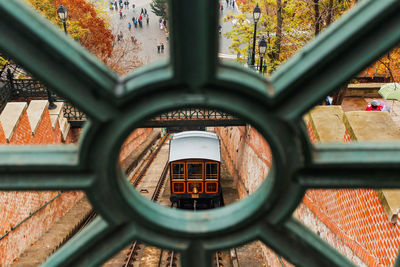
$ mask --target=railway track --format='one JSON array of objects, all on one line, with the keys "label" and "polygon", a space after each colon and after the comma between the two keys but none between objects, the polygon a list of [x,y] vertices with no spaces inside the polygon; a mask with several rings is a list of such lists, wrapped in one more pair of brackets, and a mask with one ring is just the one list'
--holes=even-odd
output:
[{"label": "railway track", "polygon": [[[162,189],[164,186],[168,171],[168,161],[166,161],[165,165],[156,185],[155,189],[151,197],[151,201],[157,202],[160,196]],[[130,245],[130,251],[127,256],[127,257],[123,266],[125,267],[132,266],[134,262],[139,260],[137,255],[139,255],[138,250],[142,249],[143,245],[136,241]],[[160,143],[156,150],[157,150],[150,158],[145,165],[145,167],[140,171],[139,175],[134,178],[133,186],[137,187],[145,175],[148,168],[153,161],[156,155],[161,148],[165,142],[168,136],[166,136]],[[162,250],[160,256],[160,262],[162,259]],[[171,262],[174,256],[172,251]],[[176,266],[171,263],[171,266]]]},{"label": "railway track", "polygon": [[[151,249],[145,245],[137,241],[134,241],[129,246],[128,251],[124,250],[126,256],[123,263],[119,266],[127,267],[136,266],[144,266],[141,261],[142,257],[148,258],[147,252]],[[160,140],[156,148],[144,161],[138,169],[133,175],[127,174],[128,178],[133,186],[136,188],[142,183],[147,171],[151,165],[168,138],[166,135],[162,140]],[[161,249],[152,248],[153,253],[156,249],[159,253],[154,253],[158,263],[157,267],[179,267],[180,265],[179,260],[180,258],[177,252]],[[236,249],[231,249],[230,252],[216,252],[213,261],[213,265],[217,267],[239,267],[239,263],[237,257]],[[167,177],[168,171],[168,161],[167,161],[159,178],[150,200],[156,202],[158,201]],[[87,220],[83,225],[87,225],[95,217],[95,213],[89,216]]]},{"label": "railway track", "polygon": [[[131,179],[129,179],[133,186],[137,187],[142,180],[148,169],[154,160],[163,145],[168,138],[168,135],[165,135],[160,141],[155,150],[146,158],[144,163],[143,163],[141,168],[136,172]],[[127,176],[130,177],[130,172],[134,171],[131,168],[126,170],[127,172]]]}]

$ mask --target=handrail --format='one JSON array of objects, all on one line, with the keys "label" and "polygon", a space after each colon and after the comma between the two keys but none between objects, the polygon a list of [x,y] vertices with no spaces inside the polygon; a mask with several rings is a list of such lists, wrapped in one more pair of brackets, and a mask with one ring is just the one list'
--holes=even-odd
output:
[{"label": "handrail", "polygon": [[49,204],[51,203],[63,193],[61,192],[54,197],[48,201],[46,202],[40,207],[33,212],[31,212],[29,216],[25,218],[17,224],[11,227],[10,231],[8,231],[3,235],[0,237],[0,241],[1,240],[7,236],[13,231],[34,215],[45,207]]}]

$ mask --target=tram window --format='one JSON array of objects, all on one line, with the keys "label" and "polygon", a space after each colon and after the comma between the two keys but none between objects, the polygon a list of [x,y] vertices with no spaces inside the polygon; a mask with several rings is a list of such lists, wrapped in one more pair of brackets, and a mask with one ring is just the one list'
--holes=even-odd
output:
[{"label": "tram window", "polygon": [[184,179],[184,163],[176,163],[172,164],[172,178],[175,179]]},{"label": "tram window", "polygon": [[188,179],[195,179],[197,180],[202,179],[202,163],[188,163],[187,166],[188,175]]},{"label": "tram window", "polygon": [[206,179],[218,179],[218,164],[216,163],[207,163],[206,166]]}]

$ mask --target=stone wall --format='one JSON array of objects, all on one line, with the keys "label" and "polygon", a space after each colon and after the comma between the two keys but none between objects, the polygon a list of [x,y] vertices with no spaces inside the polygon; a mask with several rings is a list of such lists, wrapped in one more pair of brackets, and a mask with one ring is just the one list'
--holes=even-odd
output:
[{"label": "stone wall", "polygon": [[[66,213],[79,200],[84,196],[84,192],[69,192],[61,193],[57,191],[1,191],[0,196],[0,266],[7,266],[18,260],[18,256],[44,233],[55,221]],[[0,116],[0,145],[60,145],[74,143],[78,141],[81,129],[70,129],[62,114],[62,108],[58,108],[58,114],[54,114],[54,110],[49,113],[47,101],[31,101],[30,106],[26,103],[9,103]],[[127,139],[121,149],[121,162],[125,161],[128,155],[144,142],[153,131],[153,129],[136,129]]]},{"label": "stone wall", "polygon": [[[19,192],[11,191],[9,192],[0,192],[0,235],[3,236],[9,231],[8,235],[0,239],[0,266],[8,266],[14,261],[18,260],[18,256],[44,233],[51,225],[55,221],[66,213],[85,193],[79,192],[73,192],[63,193],[57,197],[59,193],[55,191],[35,192]],[[47,205],[31,217],[29,219],[30,214],[37,210],[53,198],[56,198],[51,203]],[[12,228],[27,218],[29,218],[19,226],[13,230]]]},{"label": "stone wall", "polygon": [[127,138],[124,142],[121,148],[120,156],[120,160],[121,164],[125,164],[124,163],[135,148],[139,147],[147,138],[153,131],[153,129],[151,128],[138,128],[140,129],[135,129]]},{"label": "stone wall", "polygon": [[[216,127],[215,130],[219,136],[221,144],[222,159],[225,163],[228,170],[237,186],[238,192],[240,199],[244,198],[256,190],[266,178],[272,163],[272,154],[269,145],[262,135],[258,133],[255,129],[248,125],[245,127]],[[264,257],[268,263],[268,266],[281,266],[279,265],[271,265],[271,263],[275,263],[280,264],[279,260],[275,253],[264,245],[262,247]],[[287,262],[283,259],[282,259],[285,263],[289,266]]]},{"label": "stone wall", "polygon": [[[389,217],[398,218],[399,207],[390,206],[391,215],[386,214],[380,198],[385,195],[379,191],[371,189],[348,189],[334,190],[316,189],[307,191],[303,200],[294,213],[295,217],[324,240],[358,266],[393,266],[400,247],[400,227],[397,222],[392,224]],[[350,112],[344,113],[340,106],[324,106],[316,108],[304,117],[311,143],[326,142],[333,142],[372,141],[376,138],[387,140],[400,140],[400,134],[387,112]],[[215,129],[220,138],[223,157],[229,171],[237,183],[240,198],[243,198],[256,189],[264,180],[270,168],[272,156],[268,145],[261,135],[249,127],[228,127]],[[281,266],[281,261],[287,266],[292,266],[284,259],[279,257],[265,245],[263,251],[269,266]],[[369,127],[378,127],[379,135],[376,135],[377,129]]]},{"label": "stone wall", "polygon": [[249,126],[245,127],[216,127],[215,130],[219,136],[221,144],[222,157],[231,175],[233,176],[238,189],[239,197],[242,198],[255,191],[267,176],[272,162],[272,155],[268,144],[264,138],[253,128]]},{"label": "stone wall", "polygon": [[[0,266],[7,266],[17,259],[18,255],[40,237],[42,233],[46,231],[53,222],[68,211],[84,194],[81,192],[69,192],[60,194],[58,191],[4,191],[0,193]],[[9,103],[0,116],[0,145],[32,145],[67,144],[71,142],[70,134],[66,133],[66,139],[63,138],[59,120],[63,119],[61,114],[50,114],[47,101],[32,101],[29,105],[24,102],[19,102]],[[57,109],[62,110],[62,105]],[[34,215],[30,216],[33,212],[37,212]],[[50,201],[49,205],[44,205]]]},{"label": "stone wall", "polygon": [[[359,266],[393,266],[400,247],[400,228],[397,223],[392,224],[386,214],[377,190],[369,189],[350,189],[332,190],[321,189],[317,190],[308,190],[303,200],[303,204],[299,206],[295,213],[296,217],[339,251]],[[347,143],[354,141],[400,140],[400,134],[387,112],[346,112],[339,115],[341,107],[319,107],[310,112],[306,119],[311,143],[321,142],[321,135],[327,136],[328,134],[335,135],[335,139]],[[341,126],[332,127],[332,117],[341,118]],[[378,130],[379,135],[375,135]],[[325,142],[330,140],[326,138]]]}]

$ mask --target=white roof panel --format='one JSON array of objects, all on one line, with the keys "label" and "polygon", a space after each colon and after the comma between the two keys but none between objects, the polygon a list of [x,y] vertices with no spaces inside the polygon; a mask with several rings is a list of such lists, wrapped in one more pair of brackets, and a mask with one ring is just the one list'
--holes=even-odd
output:
[{"label": "white roof panel", "polygon": [[214,133],[198,131],[188,131],[176,134],[175,134],[170,142],[170,146],[169,161],[174,161],[193,158],[199,159],[203,159],[212,160],[220,162],[221,161],[220,154],[220,146],[218,136]]}]

